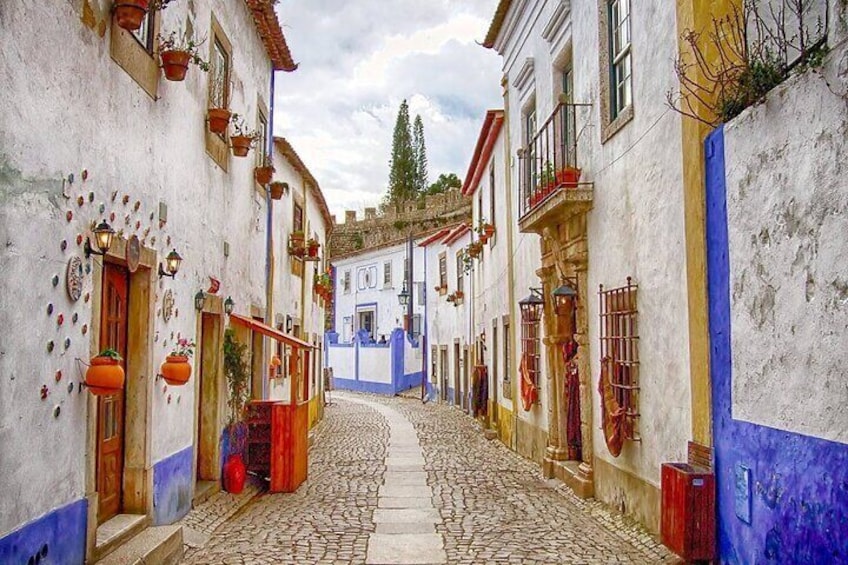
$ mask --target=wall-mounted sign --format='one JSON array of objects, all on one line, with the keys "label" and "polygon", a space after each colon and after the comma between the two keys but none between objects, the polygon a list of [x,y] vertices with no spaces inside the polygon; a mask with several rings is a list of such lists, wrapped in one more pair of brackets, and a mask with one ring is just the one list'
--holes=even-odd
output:
[{"label": "wall-mounted sign", "polygon": [[129,272],[134,273],[139,268],[141,247],[139,239],[136,235],[132,235],[127,242],[125,256]]},{"label": "wall-mounted sign", "polygon": [[164,294],[163,298],[162,307],[162,311],[163,321],[168,322],[171,318],[174,307],[174,298],[172,290],[168,289]]},{"label": "wall-mounted sign", "polygon": [[83,282],[83,268],[82,259],[78,256],[72,256],[68,262],[66,274],[66,288],[68,296],[72,302],[78,301],[82,294]]}]

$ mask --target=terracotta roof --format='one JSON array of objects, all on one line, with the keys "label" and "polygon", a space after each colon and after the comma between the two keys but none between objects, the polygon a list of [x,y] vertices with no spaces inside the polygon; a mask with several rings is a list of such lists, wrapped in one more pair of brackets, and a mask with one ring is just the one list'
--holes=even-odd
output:
[{"label": "terracotta roof", "polygon": [[507,15],[508,11],[512,4],[512,0],[500,0],[486,36],[482,45],[487,48],[492,48],[497,39]]},{"label": "terracotta roof", "polygon": [[310,192],[317,202],[325,222],[325,228],[327,233],[331,232],[334,224],[327,204],[323,194],[316,180],[305,165],[290,143],[284,138],[275,136],[274,141],[276,146],[280,152],[292,166],[304,179],[309,187]]},{"label": "terracotta roof", "polygon": [[466,224],[463,223],[450,234],[445,238],[444,242],[443,242],[445,246],[449,246],[459,239],[460,237],[464,235],[470,231],[470,227]]},{"label": "terracotta roof", "polygon": [[275,11],[273,0],[244,0],[252,14],[257,31],[265,46],[274,69],[289,72],[295,71],[299,65],[294,62]]},{"label": "terracotta roof", "polygon": [[463,195],[468,196],[473,195],[476,190],[483,175],[486,165],[489,161],[504,120],[504,110],[488,110],[481,129],[472,159],[461,191]]},{"label": "terracotta roof", "polygon": [[444,238],[447,234],[451,232],[453,228],[444,228],[424,240],[418,244],[421,247],[425,247]]}]

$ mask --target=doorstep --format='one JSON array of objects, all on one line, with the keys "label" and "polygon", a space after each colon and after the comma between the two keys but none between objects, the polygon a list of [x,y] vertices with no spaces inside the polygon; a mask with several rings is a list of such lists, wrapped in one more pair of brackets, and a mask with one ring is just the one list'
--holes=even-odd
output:
[{"label": "doorstep", "polygon": [[105,557],[98,565],[142,565],[146,564],[167,565],[175,565],[181,562],[184,556],[182,527],[178,525],[169,525],[165,526],[148,527]]},{"label": "doorstep", "polygon": [[587,477],[580,470],[581,461],[553,461],[553,475],[568,486],[574,492],[576,496],[582,499],[594,498],[594,485],[592,477]]},{"label": "doorstep", "polygon": [[95,548],[91,557],[90,562],[96,562],[108,555],[127,541],[136,535],[148,525],[149,521],[147,515],[135,514],[118,514],[97,527],[96,534]]}]

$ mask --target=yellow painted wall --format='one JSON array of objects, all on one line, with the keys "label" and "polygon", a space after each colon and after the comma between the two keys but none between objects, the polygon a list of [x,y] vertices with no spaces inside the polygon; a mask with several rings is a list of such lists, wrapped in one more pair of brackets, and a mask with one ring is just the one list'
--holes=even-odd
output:
[{"label": "yellow painted wall", "polygon": [[308,401],[309,406],[308,407],[309,411],[308,415],[309,429],[313,428],[321,418],[320,409],[320,405],[321,399],[317,395]]}]

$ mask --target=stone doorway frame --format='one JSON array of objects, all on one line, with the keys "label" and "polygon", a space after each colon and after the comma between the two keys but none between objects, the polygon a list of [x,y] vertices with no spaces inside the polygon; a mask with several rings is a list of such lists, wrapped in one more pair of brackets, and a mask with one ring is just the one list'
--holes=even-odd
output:
[{"label": "stone doorway frame", "polygon": [[[138,270],[129,273],[129,299],[126,378],[125,385],[123,498],[120,512],[143,515],[151,519],[153,506],[153,470],[151,454],[153,389],[157,370],[153,364],[153,355],[158,261],[156,250],[142,246]],[[89,559],[95,556],[98,506],[97,477],[97,397],[88,393],[87,406],[85,488],[87,504],[86,553]],[[115,237],[107,256],[92,258],[92,307],[89,331],[89,348],[91,357],[98,355],[103,295],[103,261],[127,267],[126,254],[127,239]]]},{"label": "stone doorway frame", "polygon": [[[223,346],[225,327],[222,296],[206,294],[202,310],[196,313],[196,334],[199,338],[197,343],[196,358],[199,364],[198,375],[194,380],[195,407],[193,425],[193,446],[194,454],[192,467],[195,489],[199,481],[219,481],[221,477],[221,446],[220,437],[223,427],[227,396],[223,368]],[[212,319],[212,329],[209,333],[203,331],[203,322],[204,316]],[[197,437],[200,429],[203,433],[203,437]]]}]

